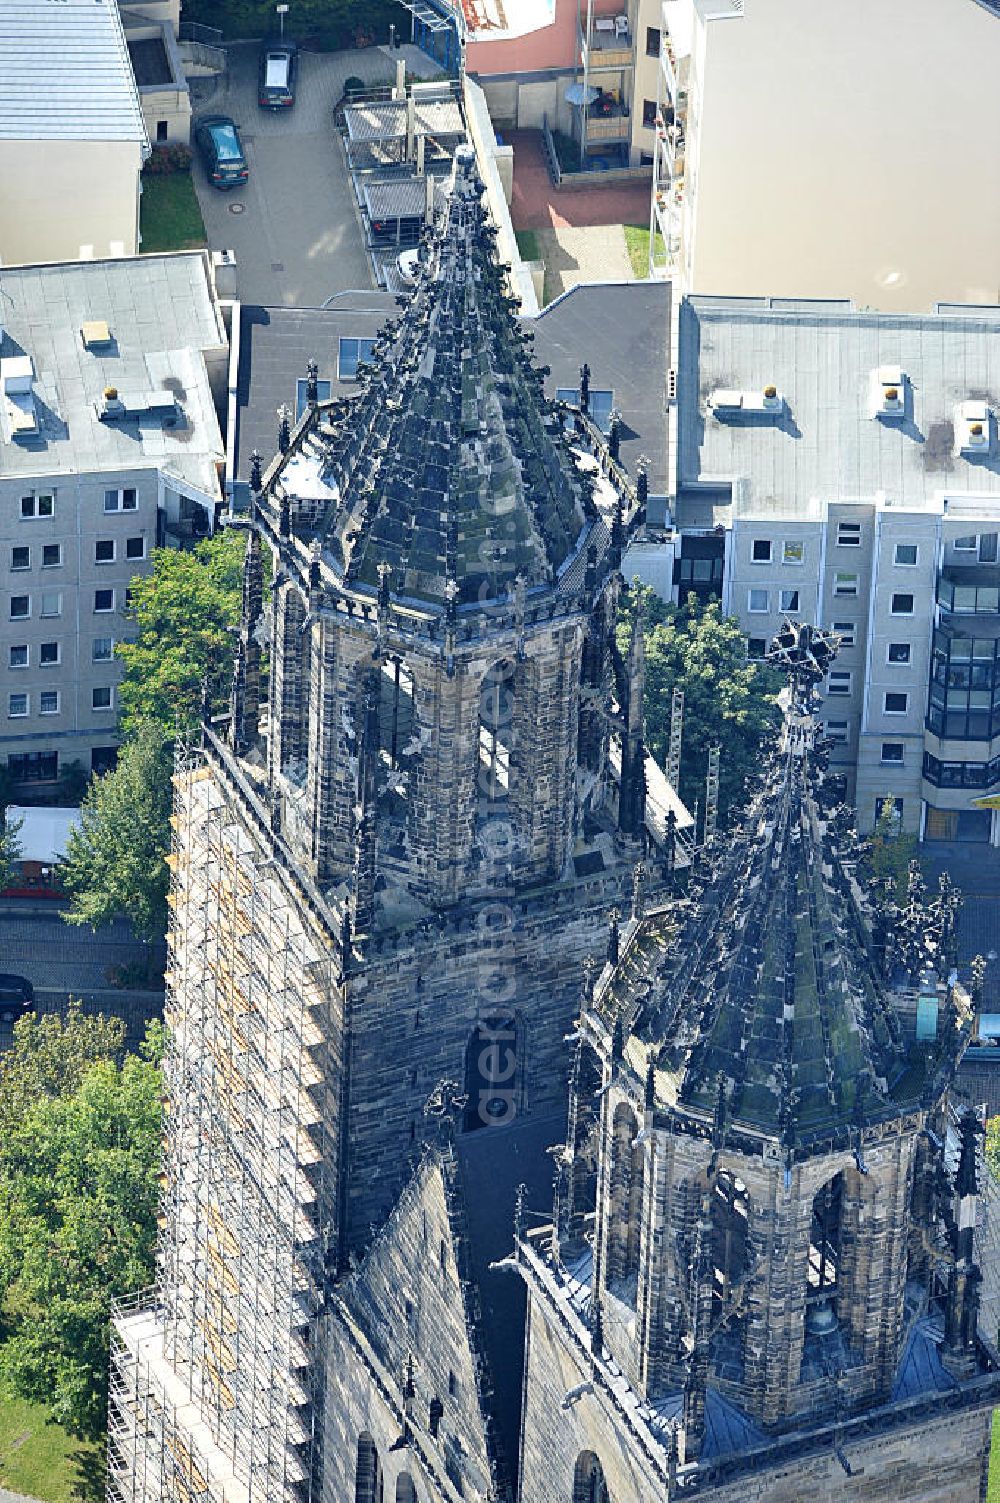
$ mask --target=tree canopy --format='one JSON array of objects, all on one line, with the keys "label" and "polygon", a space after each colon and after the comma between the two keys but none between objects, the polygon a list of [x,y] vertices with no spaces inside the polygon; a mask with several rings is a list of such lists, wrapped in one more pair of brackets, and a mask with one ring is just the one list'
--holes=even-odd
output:
[{"label": "tree canopy", "polygon": [[81,824],[70,833],[61,872],[63,884],[70,901],[66,916],[71,923],[99,928],[123,914],[140,937],[147,939],[162,938],[166,925],[169,873],[166,862],[170,841],[169,819],[172,799],[170,750],[163,740],[162,727],[151,721],[135,722],[114,769],[91,783],[81,807]]},{"label": "tree canopy", "polygon": [[125,666],[119,693],[122,729],[127,738],[141,722],[152,721],[161,727],[163,740],[193,733],[200,722],[205,678],[218,689],[218,703],[228,694],[228,676],[233,650],[233,631],[239,622],[245,535],[226,528],[192,550],[154,549],[151,574],[131,580],[128,618],[139,628],[135,640],[120,642],[115,650]]},{"label": "tree canopy", "polygon": [[[9,885],[15,863],[20,859],[21,853],[19,834],[23,821],[12,819],[5,819],[0,826],[0,890]],[[4,818],[0,811],[0,821]]]},{"label": "tree canopy", "polygon": [[643,617],[646,660],[646,683],[644,701],[645,737],[648,750],[665,767],[669,744],[672,690],[680,686],[685,694],[679,793],[692,812],[696,801],[704,808],[708,752],[717,741],[720,745],[720,814],[722,818],[742,797],[745,780],[781,721],[776,696],[781,686],[780,675],[765,665],[747,660],[746,638],[737,620],[723,616],[717,601],[700,605],[692,594],[681,607],[664,603],[659,596],[636,580],[623,605],[618,644],[626,651],[636,600]]},{"label": "tree canopy", "polygon": [[112,1299],[149,1283],[153,1275],[161,1140],[161,1025],[151,1025],[141,1056],[128,1055],[120,1066],[107,1050],[116,1033],[112,1025],[73,1014],[64,1024],[25,1018],[17,1026],[0,1078],[0,1275],[4,1336],[0,1351],[0,1375],[20,1396],[46,1403],[59,1422],[77,1434],[99,1437],[106,1419],[110,1312]]}]

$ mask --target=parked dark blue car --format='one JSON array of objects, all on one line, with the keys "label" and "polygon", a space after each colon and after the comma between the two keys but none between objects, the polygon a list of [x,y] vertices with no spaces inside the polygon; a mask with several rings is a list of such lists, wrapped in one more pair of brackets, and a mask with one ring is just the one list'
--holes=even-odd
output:
[{"label": "parked dark blue car", "polygon": [[200,118],[195,125],[195,140],[203,159],[209,180],[216,188],[227,189],[244,186],[248,180],[249,170],[236,124],[230,117],[215,115]]}]

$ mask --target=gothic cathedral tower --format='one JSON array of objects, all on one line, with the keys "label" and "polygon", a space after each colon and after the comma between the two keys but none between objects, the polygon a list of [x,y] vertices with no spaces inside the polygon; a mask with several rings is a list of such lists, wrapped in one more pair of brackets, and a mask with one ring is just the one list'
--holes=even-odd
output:
[{"label": "gothic cathedral tower", "polygon": [[626,902],[642,857],[654,895],[683,855],[685,814],[641,745],[642,650],[621,654],[615,640],[622,550],[642,499],[583,412],[571,417],[548,402],[498,265],[470,148],[460,149],[444,221],[428,242],[422,283],[381,335],[353,399],[320,403],[311,367],[307,408],[268,469],[253,464],[243,607],[228,718],[205,723],[201,745],[179,754],[175,785],[166,1162],[158,1288],[116,1321],[111,1424],[112,1496],[128,1503],[194,1498],[260,1503],[332,1498],[322,1440],[329,1393],[324,1346],[329,1294],[392,1212],[418,1149],[424,1104],[443,1076],[460,1083],[464,1134],[551,1111],[563,1102],[567,1047],[585,957],[603,946],[610,910]]}]

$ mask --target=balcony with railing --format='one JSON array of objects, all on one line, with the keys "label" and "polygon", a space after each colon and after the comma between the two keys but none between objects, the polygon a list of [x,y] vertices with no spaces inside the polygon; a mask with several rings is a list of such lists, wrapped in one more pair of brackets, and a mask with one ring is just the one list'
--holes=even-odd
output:
[{"label": "balcony with railing", "polygon": [[583,27],[578,27],[578,39],[582,65],[591,73],[599,70],[620,69],[631,70],[634,62],[635,38],[626,14],[614,16],[597,16],[591,18],[589,36]]}]

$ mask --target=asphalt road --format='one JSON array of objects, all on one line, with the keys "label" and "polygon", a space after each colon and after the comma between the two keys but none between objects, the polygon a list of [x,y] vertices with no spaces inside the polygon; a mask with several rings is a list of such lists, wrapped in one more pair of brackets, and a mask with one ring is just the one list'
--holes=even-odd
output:
[{"label": "asphalt road", "polygon": [[[197,153],[193,176],[211,248],[235,251],[237,292],[241,301],[269,306],[320,306],[336,292],[375,285],[347,172],[345,154],[332,116],[347,77],[355,76],[369,83],[389,83],[394,75],[395,55],[382,48],[324,54],[301,54],[295,105],[289,112],[264,111],[257,104],[258,45],[249,42],[230,46],[228,75],[208,94],[200,89],[195,114],[226,114],[238,123],[251,175],[245,189],[221,191],[211,186]],[[409,64],[425,72],[427,60],[413,47],[401,49]]]}]

